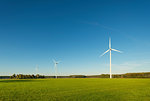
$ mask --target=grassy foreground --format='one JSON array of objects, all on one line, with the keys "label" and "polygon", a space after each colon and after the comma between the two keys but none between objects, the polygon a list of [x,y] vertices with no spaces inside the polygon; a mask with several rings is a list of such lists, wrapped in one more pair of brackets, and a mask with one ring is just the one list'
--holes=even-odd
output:
[{"label": "grassy foreground", "polygon": [[0,80],[0,101],[150,101],[150,79],[37,79],[35,80]]}]

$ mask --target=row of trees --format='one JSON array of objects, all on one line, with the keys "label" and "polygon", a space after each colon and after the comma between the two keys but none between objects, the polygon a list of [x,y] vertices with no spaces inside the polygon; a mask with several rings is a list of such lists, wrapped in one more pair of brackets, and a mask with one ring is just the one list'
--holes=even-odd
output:
[{"label": "row of trees", "polygon": [[71,75],[68,77],[73,78],[86,78],[86,76],[84,75]]},{"label": "row of trees", "polygon": [[[150,78],[150,72],[145,72],[141,73],[133,73],[119,74],[113,74],[112,77],[115,78]],[[30,75],[16,74],[18,75],[14,74],[11,76],[10,77],[10,78],[15,79],[29,79],[44,78],[55,78],[55,76],[47,76],[36,74],[38,75]],[[108,74],[102,74],[100,75],[93,75],[89,76],[81,75],[77,75],[63,76],[58,76],[58,78],[108,78],[111,76]]]},{"label": "row of trees", "polygon": [[12,79],[32,79],[41,78],[45,78],[45,76],[43,75],[38,75],[40,74],[34,75],[29,75],[17,74],[13,74],[13,75],[9,77]]},{"label": "row of trees", "polygon": [[[145,72],[141,73],[133,73],[119,74],[113,74],[112,77],[115,78],[150,78],[150,72]],[[97,78],[95,77],[99,78],[108,78],[111,76],[108,74],[103,74],[94,76],[92,77]],[[89,78],[93,76],[87,76]]]},{"label": "row of trees", "polygon": [[[141,73],[133,73],[119,74],[113,74],[112,77],[115,78],[150,78],[150,72],[145,72]],[[72,75],[69,77],[74,78],[110,78],[110,75],[108,74],[103,74],[99,75],[92,75],[88,76],[82,75]]]},{"label": "row of trees", "polygon": [[123,77],[126,78],[150,78],[150,72],[146,72],[144,73],[129,73],[123,74]]}]

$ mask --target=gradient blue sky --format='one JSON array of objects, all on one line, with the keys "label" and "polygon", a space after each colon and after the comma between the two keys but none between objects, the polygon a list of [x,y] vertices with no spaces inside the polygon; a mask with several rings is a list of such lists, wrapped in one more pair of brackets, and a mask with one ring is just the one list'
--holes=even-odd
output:
[{"label": "gradient blue sky", "polygon": [[95,74],[109,73],[109,53],[102,57],[98,56],[108,49],[108,38],[111,37],[112,39],[112,48],[118,49],[124,52],[123,54],[115,52],[112,52],[112,72],[115,73],[138,72],[150,72],[150,6],[150,0],[48,0],[1,0],[0,3],[0,75],[10,75],[14,73],[21,73],[28,74],[35,73],[35,69],[36,65],[39,65],[39,73],[47,75],[54,75],[54,65],[52,61],[53,58],[62,61],[58,66],[58,75],[82,74],[89,75]]}]

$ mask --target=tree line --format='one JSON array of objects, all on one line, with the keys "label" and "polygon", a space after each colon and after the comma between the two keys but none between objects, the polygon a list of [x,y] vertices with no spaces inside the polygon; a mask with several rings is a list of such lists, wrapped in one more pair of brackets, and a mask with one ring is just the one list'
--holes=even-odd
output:
[{"label": "tree line", "polygon": [[[118,74],[113,74],[112,77],[115,78],[150,78],[150,72],[144,72],[140,73],[132,73]],[[100,75],[88,75],[90,76],[82,75],[71,75],[68,77],[73,78],[110,78],[110,74],[102,74]]]},{"label": "tree line", "polygon": [[[112,77],[115,78],[150,78],[150,72],[144,72],[140,73],[132,73],[118,74],[113,74]],[[36,74],[38,75],[32,75],[34,74],[30,75],[16,74],[14,74],[11,76],[10,77],[12,79],[30,79],[45,78],[55,78],[55,76],[47,76]],[[82,75],[77,75],[63,76],[58,76],[58,78],[108,78],[111,76],[108,74],[102,74],[100,75],[88,75],[90,76]],[[0,76],[0,79],[8,79],[9,77],[9,76]]]},{"label": "tree line", "polygon": [[[113,74],[112,77],[115,78],[150,78],[150,72],[144,72],[140,73],[132,73],[118,74]],[[87,76],[85,77],[89,78],[108,78],[111,76],[108,74],[103,74],[99,75]]]},{"label": "tree line", "polygon": [[38,75],[40,74],[35,75],[31,74],[33,75],[29,75],[17,74],[13,74],[13,75],[9,77],[12,79],[34,79],[41,78],[45,78],[45,76],[43,75]]}]

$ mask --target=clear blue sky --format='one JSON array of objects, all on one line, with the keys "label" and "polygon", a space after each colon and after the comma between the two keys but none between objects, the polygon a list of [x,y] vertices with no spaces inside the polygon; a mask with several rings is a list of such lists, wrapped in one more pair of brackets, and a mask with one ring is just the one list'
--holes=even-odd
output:
[{"label": "clear blue sky", "polygon": [[123,53],[112,52],[112,72],[115,73],[138,72],[150,72],[150,12],[150,1],[148,0],[48,0],[6,0],[1,0],[0,3],[0,75],[10,75],[14,73],[21,73],[28,74],[35,73],[35,66],[39,64],[39,74],[54,75],[54,65],[52,61],[53,58],[62,61],[58,66],[58,75],[83,74],[87,75],[96,74],[109,73],[109,53],[102,57],[98,56],[108,49],[108,38],[111,37],[112,39],[112,48],[125,52]]}]

